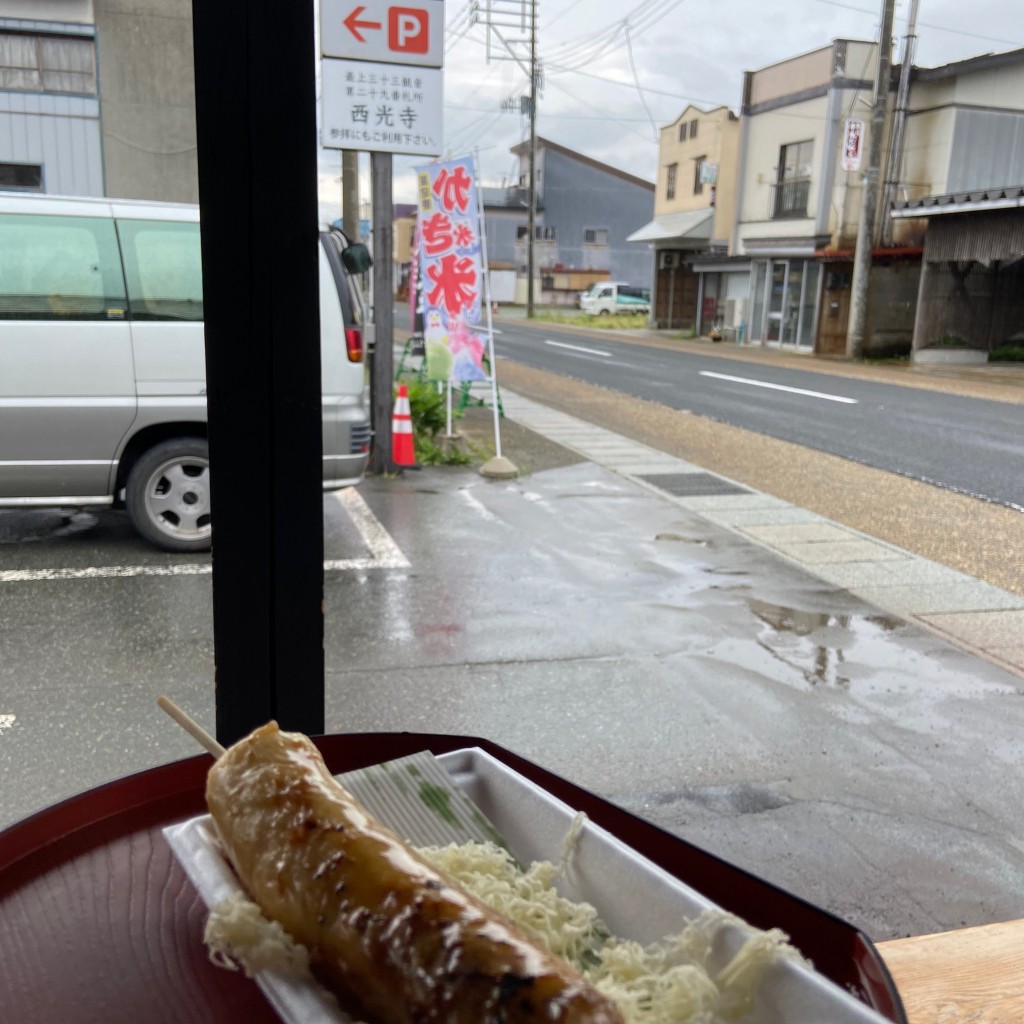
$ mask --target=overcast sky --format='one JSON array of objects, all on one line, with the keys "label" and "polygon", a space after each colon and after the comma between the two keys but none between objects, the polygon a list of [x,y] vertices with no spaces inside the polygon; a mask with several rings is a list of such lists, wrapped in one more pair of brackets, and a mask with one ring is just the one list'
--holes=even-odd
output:
[{"label": "overcast sky", "polygon": [[[689,102],[706,109],[725,104],[738,112],[743,73],[827,45],[835,38],[877,39],[880,20],[881,0],[603,0],[538,0],[538,53],[544,69],[544,87],[538,106],[538,135],[654,182],[657,162],[657,129],[672,122]],[[514,61],[494,59],[505,50],[491,33],[489,62],[485,25],[471,25],[467,0],[446,0],[444,139],[447,156],[459,156],[476,151],[484,184],[501,184],[515,173],[515,159],[508,150],[528,136],[528,121],[516,111],[502,112],[502,101],[527,94],[527,75]],[[1024,3],[1019,0],[920,0],[915,65],[934,66],[976,55],[1024,47]],[[414,202],[413,166],[424,160],[394,157],[394,202]],[[898,58],[911,0],[896,0],[894,60]]]}]

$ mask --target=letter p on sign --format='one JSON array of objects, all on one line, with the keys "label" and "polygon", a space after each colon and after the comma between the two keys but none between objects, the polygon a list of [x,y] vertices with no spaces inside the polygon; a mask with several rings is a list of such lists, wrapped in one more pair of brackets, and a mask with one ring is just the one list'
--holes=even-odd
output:
[{"label": "letter p on sign", "polygon": [[388,13],[388,48],[394,52],[423,54],[429,51],[428,10],[403,7],[390,7]]}]

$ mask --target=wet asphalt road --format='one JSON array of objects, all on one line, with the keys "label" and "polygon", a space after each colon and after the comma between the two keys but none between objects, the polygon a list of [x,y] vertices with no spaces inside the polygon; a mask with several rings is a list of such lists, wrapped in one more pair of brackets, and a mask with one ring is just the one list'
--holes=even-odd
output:
[{"label": "wet asphalt road", "polygon": [[739,369],[734,360],[624,341],[561,327],[555,333],[543,324],[502,321],[495,344],[499,357],[733,425],[900,475],[1020,509],[1024,508],[1024,406],[952,394],[908,388],[777,365],[746,365]]},{"label": "wet asphalt road", "polygon": [[[855,923],[877,940],[1024,915],[1024,856],[1018,843],[1024,720],[1020,681],[684,512],[671,501],[536,438],[509,428],[503,447],[528,473],[511,482],[487,481],[469,468],[436,468],[368,482],[358,491],[402,558],[370,548],[349,509],[332,497],[326,500],[327,555],[342,566],[325,574],[327,724],[329,731],[414,730],[486,736]],[[202,555],[184,559],[146,549],[117,514],[101,513],[90,529],[29,543],[0,545],[0,572],[29,571],[0,583],[0,619],[5,656],[0,665],[0,770],[3,823],[107,779],[193,753],[193,745],[153,705],[158,693],[169,693],[209,728],[213,718],[210,578]]]}]

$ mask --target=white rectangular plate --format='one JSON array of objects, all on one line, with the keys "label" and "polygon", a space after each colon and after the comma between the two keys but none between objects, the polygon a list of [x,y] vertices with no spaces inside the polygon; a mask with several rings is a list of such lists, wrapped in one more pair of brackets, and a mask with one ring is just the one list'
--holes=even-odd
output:
[{"label": "white rectangular plate", "polygon": [[[646,943],[680,931],[685,921],[717,906],[630,848],[612,834],[588,821],[573,852],[571,876],[558,889],[565,896],[593,904],[613,934]],[[499,831],[520,863],[560,859],[564,840],[576,811],[479,748],[466,748],[436,758],[456,784]],[[743,1024],[887,1024],[884,1018],[824,977],[798,962],[784,961],[769,968],[761,983],[756,1009]],[[171,847],[208,907],[241,890],[234,874],[217,849],[209,816],[204,815],[164,830]],[[299,979],[284,973],[263,971],[255,979],[286,1024],[347,1024],[348,1020],[331,995],[312,979]],[[380,819],[411,841],[417,842],[415,820],[395,821],[385,807],[373,807],[373,792],[363,792],[360,797]],[[721,954],[732,955],[744,938],[744,929],[726,929]]]}]

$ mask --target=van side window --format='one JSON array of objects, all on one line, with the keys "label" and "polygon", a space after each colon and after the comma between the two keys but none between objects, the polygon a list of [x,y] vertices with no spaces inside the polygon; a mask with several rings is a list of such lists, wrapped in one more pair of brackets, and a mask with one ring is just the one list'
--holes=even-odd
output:
[{"label": "van side window", "polygon": [[123,251],[130,315],[133,320],[203,321],[203,308],[201,260],[199,223],[118,219],[117,224]]},{"label": "van side window", "polygon": [[108,219],[43,215],[1,214],[0,219],[0,319],[61,320],[121,320],[125,318],[126,299],[115,232]]}]

